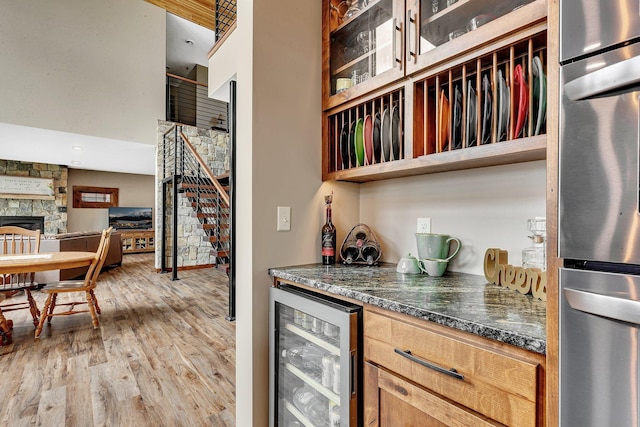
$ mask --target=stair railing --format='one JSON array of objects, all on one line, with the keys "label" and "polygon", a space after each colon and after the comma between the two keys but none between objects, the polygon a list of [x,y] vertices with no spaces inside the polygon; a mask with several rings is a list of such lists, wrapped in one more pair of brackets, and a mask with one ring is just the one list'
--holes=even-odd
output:
[{"label": "stair railing", "polygon": [[162,158],[163,205],[162,248],[162,254],[161,271],[166,271],[165,262],[166,246],[166,223],[167,213],[164,209],[169,194],[173,196],[172,207],[172,257],[173,265],[172,270],[173,280],[177,280],[177,252],[178,194],[185,196],[189,201],[207,237],[213,248],[217,264],[227,264],[230,256],[229,208],[230,202],[227,190],[220,183],[206,163],[197,152],[184,133],[180,125],[173,125],[164,135]]}]

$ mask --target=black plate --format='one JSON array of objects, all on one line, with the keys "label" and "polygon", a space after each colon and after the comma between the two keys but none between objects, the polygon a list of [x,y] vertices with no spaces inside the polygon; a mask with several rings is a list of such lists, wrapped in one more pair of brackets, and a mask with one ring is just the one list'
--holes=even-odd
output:
[{"label": "black plate", "polygon": [[373,125],[373,137],[374,159],[375,163],[380,163],[381,161],[382,146],[381,135],[381,124],[380,113],[376,112]]},{"label": "black plate", "polygon": [[466,125],[466,140],[465,147],[476,146],[477,113],[476,115],[477,101],[476,93],[473,87],[471,79],[469,80],[467,86],[467,101],[466,105],[467,111],[465,123]]},{"label": "black plate", "polygon": [[341,129],[340,138],[340,149],[341,153],[342,169],[347,169],[350,167],[349,162],[349,135],[348,128],[349,124],[345,123]]},{"label": "black plate", "polygon": [[462,119],[462,95],[458,85],[456,85],[454,91],[453,125],[452,130],[452,140],[454,149],[458,149],[462,148],[462,138],[461,134],[462,126],[461,127]]},{"label": "black plate", "polygon": [[491,142],[492,106],[492,102],[491,87],[488,76],[486,73],[483,77],[482,82],[483,101],[482,104],[482,135],[481,144],[487,144]]},{"label": "black plate", "polygon": [[401,129],[400,115],[398,106],[395,106],[392,111],[391,139],[393,156],[394,161],[400,159],[400,147],[402,130]]}]

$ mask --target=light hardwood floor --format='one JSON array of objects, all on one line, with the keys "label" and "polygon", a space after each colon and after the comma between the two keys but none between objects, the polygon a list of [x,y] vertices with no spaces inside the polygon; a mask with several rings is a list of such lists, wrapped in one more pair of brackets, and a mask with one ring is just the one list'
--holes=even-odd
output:
[{"label": "light hardwood floor", "polygon": [[[102,272],[96,292],[102,312],[99,329],[93,330],[89,313],[53,318],[51,325],[45,324],[40,340],[34,339],[34,328],[28,310],[6,313],[14,322],[13,345],[0,348],[1,377],[0,382],[0,426],[235,426],[235,323],[226,321],[228,281],[224,273],[213,269],[180,271],[178,281],[170,281],[170,275],[154,273],[153,254],[124,255],[123,266]],[[35,291],[34,296],[41,310],[46,296]],[[12,298],[25,298],[21,295]]]}]

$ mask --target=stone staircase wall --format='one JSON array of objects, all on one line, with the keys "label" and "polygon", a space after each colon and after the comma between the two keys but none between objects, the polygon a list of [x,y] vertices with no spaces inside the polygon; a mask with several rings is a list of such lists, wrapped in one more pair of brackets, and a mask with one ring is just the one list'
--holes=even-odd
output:
[{"label": "stone staircase wall", "polygon": [[[206,239],[206,234],[201,228],[200,223],[194,215],[194,211],[188,199],[179,193],[178,202],[178,210],[179,214],[177,235],[178,241],[178,267],[190,267],[210,265],[215,264],[215,256],[211,255],[212,245]],[[190,126],[183,126],[183,131],[200,156],[208,165],[214,175],[221,175],[229,169],[229,135],[225,132],[203,129]],[[158,176],[162,175],[160,168],[162,161],[162,154],[163,134],[175,123],[163,121],[158,122]],[[162,196],[162,184],[159,180],[157,187],[159,206],[156,206],[157,217],[156,222],[157,238],[158,240],[162,222],[161,210]],[[171,251],[172,240],[170,223],[167,229],[167,251],[166,266],[172,266]],[[158,249],[156,255],[156,266],[160,266],[161,256]],[[155,247],[160,248],[159,240]],[[171,209],[170,200],[167,209]]]}]

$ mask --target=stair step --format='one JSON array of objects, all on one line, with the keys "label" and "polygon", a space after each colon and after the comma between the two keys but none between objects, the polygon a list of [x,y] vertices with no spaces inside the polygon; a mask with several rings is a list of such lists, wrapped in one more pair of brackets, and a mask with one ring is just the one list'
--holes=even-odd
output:
[{"label": "stair step", "polygon": [[230,225],[227,223],[221,223],[218,225],[216,224],[202,223],[201,226],[203,230],[214,230],[218,228],[222,231],[226,231],[230,229]]},{"label": "stair step", "polygon": [[229,212],[196,212],[196,218],[204,218],[202,219],[211,218],[215,218],[219,216],[227,217],[229,216]]},{"label": "stair step", "polygon": [[208,208],[217,208],[218,206],[218,204],[217,203],[209,202],[198,202],[194,201],[191,203],[193,208],[201,207]]},{"label": "stair step", "polygon": [[221,249],[219,250],[212,250],[210,251],[210,255],[217,257],[228,257],[229,255],[229,250],[227,249]]},{"label": "stair step", "polygon": [[198,198],[208,200],[218,200],[220,195],[216,192],[212,192],[200,193],[190,191],[182,193],[187,197],[194,198]]},{"label": "stair step", "polygon": [[230,237],[228,236],[219,236],[221,237],[213,236],[208,236],[208,241],[212,243],[217,243],[221,242],[225,243],[230,241]]},{"label": "stair step", "polygon": [[229,274],[230,270],[230,264],[226,263],[222,264],[218,264],[216,265],[216,269],[224,271],[227,274]]},{"label": "stair step", "polygon": [[213,230],[219,227],[219,228],[224,229],[229,229],[229,224],[222,223],[218,225],[216,224],[212,224],[204,223],[206,224],[201,224],[202,229],[205,230]]},{"label": "stair step", "polygon": [[[194,189],[198,189],[198,188],[202,191],[206,191],[212,193],[217,193],[218,189],[213,185],[205,184],[207,185],[192,183],[182,183],[178,186],[180,190]],[[230,186],[226,185],[221,185],[221,188],[228,192]]]}]

